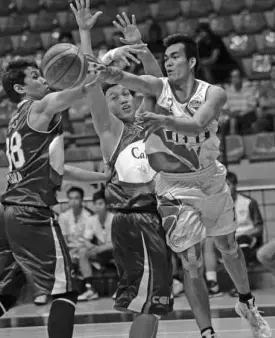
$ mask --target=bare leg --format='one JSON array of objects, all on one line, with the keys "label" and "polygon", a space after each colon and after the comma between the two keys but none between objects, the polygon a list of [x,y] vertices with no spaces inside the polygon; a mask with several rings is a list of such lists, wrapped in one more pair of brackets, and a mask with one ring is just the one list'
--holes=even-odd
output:
[{"label": "bare leg", "polygon": [[203,273],[202,247],[201,242],[193,247],[189,248],[184,252],[179,255],[181,259],[184,272],[184,279],[185,293],[197,323],[201,331],[207,328],[212,328],[210,309],[208,293]]},{"label": "bare leg", "polygon": [[239,247],[235,239],[235,233],[231,233],[231,234],[223,236],[219,236],[214,238],[216,246],[222,254],[224,265],[232,280],[236,288],[239,293],[244,295],[250,293],[250,286],[249,281],[245,259],[242,251]]}]

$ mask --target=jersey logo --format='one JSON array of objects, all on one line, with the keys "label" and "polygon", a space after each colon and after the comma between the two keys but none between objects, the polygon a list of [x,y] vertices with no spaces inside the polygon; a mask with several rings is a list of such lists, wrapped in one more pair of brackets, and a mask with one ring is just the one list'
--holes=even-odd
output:
[{"label": "jersey logo", "polygon": [[189,102],[188,106],[193,109],[197,109],[201,106],[202,102],[199,100],[193,100]]}]

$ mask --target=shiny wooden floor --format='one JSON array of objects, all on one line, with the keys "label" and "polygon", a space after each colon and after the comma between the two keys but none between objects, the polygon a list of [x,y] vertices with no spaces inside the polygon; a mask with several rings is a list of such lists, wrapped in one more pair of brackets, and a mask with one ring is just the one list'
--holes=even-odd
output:
[{"label": "shiny wooden floor", "polygon": [[[130,323],[112,323],[110,324],[102,324],[80,325],[76,325],[74,333],[74,338],[128,338]],[[161,338],[190,338],[201,337],[195,323],[193,320],[175,320],[173,321],[163,321],[160,323],[158,337]],[[238,318],[213,319],[213,323],[216,330],[219,334],[219,338],[251,338],[252,335],[245,321]],[[1,329],[0,332],[0,338],[47,338],[46,327],[31,327],[29,328]],[[275,325],[275,317],[266,317],[273,331],[273,335],[274,337]]]}]

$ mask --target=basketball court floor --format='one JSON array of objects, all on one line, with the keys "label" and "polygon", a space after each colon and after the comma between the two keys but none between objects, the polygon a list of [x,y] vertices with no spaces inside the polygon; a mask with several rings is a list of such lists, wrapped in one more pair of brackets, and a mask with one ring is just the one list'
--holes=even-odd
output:
[{"label": "basketball court floor", "polygon": [[[106,323],[104,324],[76,325],[74,333],[74,338],[128,338],[130,323]],[[190,338],[201,337],[194,321],[192,320],[174,320],[172,321],[162,321],[160,324],[158,336],[160,338]],[[213,319],[214,326],[219,334],[219,338],[252,338],[251,332],[249,330],[246,323],[242,319],[236,318],[226,318],[222,319]],[[0,329],[0,338],[46,338],[47,336],[45,327],[31,327],[29,328]],[[275,317],[266,317],[273,331],[273,337],[275,333]]]}]

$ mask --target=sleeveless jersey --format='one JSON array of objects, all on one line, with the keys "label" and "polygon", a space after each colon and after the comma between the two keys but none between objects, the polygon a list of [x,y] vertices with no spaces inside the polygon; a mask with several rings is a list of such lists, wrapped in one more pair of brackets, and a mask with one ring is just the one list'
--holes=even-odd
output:
[{"label": "sleeveless jersey", "polygon": [[105,192],[107,201],[112,210],[131,212],[155,212],[157,206],[154,191],[154,180],[155,173],[149,165],[148,159],[145,150],[145,144],[141,135],[142,129],[138,126],[125,124],[123,130],[120,140],[109,162],[111,169],[111,178],[107,183]]},{"label": "sleeveless jersey", "polygon": [[48,132],[39,132],[30,127],[28,121],[29,114],[34,101],[24,101],[18,105],[18,109],[12,117],[9,123],[6,138],[6,153],[9,163],[9,171],[7,179],[8,183],[6,191],[1,198],[1,202],[5,204],[12,204],[42,207],[48,207],[57,204],[56,196],[56,192],[61,186],[64,167],[64,143],[61,122],[61,117],[59,117],[59,121],[55,124],[55,118],[51,121]]},{"label": "sleeveless jersey", "polygon": [[[216,160],[219,155],[219,148],[220,142],[216,134],[218,127],[218,121],[214,119],[201,134],[194,136],[186,136],[167,129],[160,129],[150,136],[146,143],[146,151],[151,167],[158,172],[175,173],[186,173],[198,171],[206,167]],[[189,101],[183,104],[177,101],[170,86],[167,78],[162,78],[163,84],[163,89],[156,106],[156,110],[161,112],[162,114],[171,115],[185,119],[189,119],[193,117],[197,110],[206,100],[206,94],[210,84],[199,80],[197,89]]]}]

